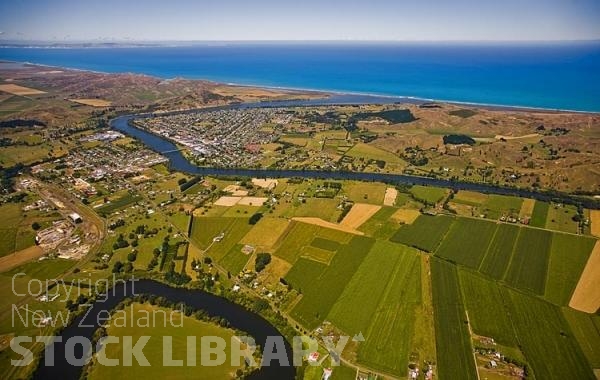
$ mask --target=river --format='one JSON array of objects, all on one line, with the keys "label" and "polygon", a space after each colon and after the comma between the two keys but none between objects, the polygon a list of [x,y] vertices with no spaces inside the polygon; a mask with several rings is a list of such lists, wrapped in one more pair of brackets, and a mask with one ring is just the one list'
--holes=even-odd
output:
[{"label": "river", "polygon": [[[570,204],[581,204],[585,207],[595,209],[600,208],[600,204],[592,199],[572,196],[564,193],[547,193],[515,188],[498,186],[491,184],[449,180],[401,174],[339,171],[258,169],[200,167],[189,162],[176,145],[168,139],[131,125],[130,121],[135,119],[153,117],[150,113],[120,116],[110,121],[112,128],[141,141],[149,148],[162,154],[169,159],[170,169],[194,175],[213,176],[225,176],[285,178],[296,177],[319,179],[342,180],[353,180],[379,182],[391,184],[405,184],[444,187],[459,190],[468,190],[491,194],[515,196],[534,199],[547,202],[552,201]],[[183,113],[205,112],[215,110],[267,107],[296,107],[349,104],[393,104],[398,102],[419,104],[424,101],[408,98],[385,97],[364,95],[334,95],[327,98],[304,100],[274,101],[268,102],[246,103],[192,110],[169,112],[160,115]]]},{"label": "river", "polygon": [[[232,327],[241,330],[254,338],[257,345],[264,348],[267,337],[272,336],[282,336],[277,329],[262,317],[224,298],[196,289],[174,288],[153,280],[142,279],[135,282],[135,285],[119,283],[110,291],[104,302],[96,301],[87,313],[78,317],[60,333],[63,341],[54,343],[54,366],[46,366],[42,358],[33,378],[43,380],[53,379],[76,380],[80,378],[82,367],[74,366],[68,363],[65,354],[65,342],[72,337],[83,337],[91,339],[95,331],[98,327],[97,322],[104,310],[111,310],[126,297],[130,297],[135,294],[151,294],[164,297],[169,300],[177,303],[182,302],[194,308],[203,310],[210,316],[218,316],[226,319]],[[278,360],[272,360],[270,366],[262,367],[250,375],[247,379],[257,379],[276,380],[295,379],[295,369],[292,365],[292,349],[288,342],[284,339],[289,366],[280,366]],[[79,358],[84,354],[82,345],[75,345],[75,357]],[[150,328],[147,335],[153,335]],[[158,365],[151,362],[150,365]]]}]

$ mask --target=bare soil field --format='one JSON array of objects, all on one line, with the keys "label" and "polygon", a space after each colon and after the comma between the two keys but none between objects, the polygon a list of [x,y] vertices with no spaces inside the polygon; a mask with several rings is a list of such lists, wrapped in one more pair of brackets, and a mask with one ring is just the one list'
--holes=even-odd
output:
[{"label": "bare soil field", "polygon": [[36,95],[45,94],[46,92],[35,89],[17,85],[13,84],[0,84],[0,91],[4,91],[13,95],[21,96],[32,95]]},{"label": "bare soil field", "polygon": [[598,291],[600,288],[600,240],[595,245],[593,250],[588,260],[580,279],[569,303],[569,306],[577,310],[589,313],[596,313],[600,307],[600,292]]},{"label": "bare soil field", "polygon": [[236,205],[242,199],[241,197],[229,196],[223,196],[213,203],[217,206],[221,206],[230,207]]},{"label": "bare soil field", "polygon": [[359,227],[374,215],[378,211],[381,209],[381,206],[361,203],[358,203],[353,205],[352,209],[348,213],[341,222],[340,225],[353,229],[355,229]]},{"label": "bare soil field", "polygon": [[398,192],[395,188],[389,187],[386,190],[384,198],[384,205],[387,206],[394,206]]},{"label": "bare soil field", "polygon": [[252,178],[252,183],[256,186],[267,189],[273,189],[277,186],[278,182],[276,179],[266,179]]},{"label": "bare soil field", "polygon": [[353,234],[358,235],[364,235],[364,233],[349,227],[334,223],[326,221],[322,219],[313,217],[295,217],[291,219],[293,220],[304,223],[316,225],[322,227],[333,229]]}]

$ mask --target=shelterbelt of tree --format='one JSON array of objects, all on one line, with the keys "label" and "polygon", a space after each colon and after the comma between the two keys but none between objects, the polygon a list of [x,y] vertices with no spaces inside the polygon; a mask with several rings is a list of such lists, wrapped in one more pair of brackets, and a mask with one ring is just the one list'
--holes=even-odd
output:
[{"label": "shelterbelt of tree", "polygon": [[[133,122],[136,119],[154,117],[153,113],[143,113],[118,116],[110,121],[110,127],[139,140],[149,148],[162,154],[169,159],[170,169],[195,175],[272,178],[287,178],[296,177],[322,179],[372,181],[394,184],[420,185],[450,188],[458,190],[468,190],[491,194],[508,195],[567,204],[578,205],[591,209],[600,209],[600,200],[575,194],[571,194],[550,190],[537,190],[517,188],[496,185],[487,183],[459,181],[403,174],[366,172],[359,172],[324,170],[295,170],[201,167],[193,164],[181,153],[180,148],[167,138],[136,127]],[[263,107],[298,107],[328,105],[336,105],[335,97],[323,99],[278,101],[251,103],[241,103],[224,106],[164,113],[160,115],[205,112],[215,110],[252,108]],[[343,104],[360,104],[366,99],[358,95],[356,103],[346,96]],[[376,99],[381,102],[381,97]]]}]

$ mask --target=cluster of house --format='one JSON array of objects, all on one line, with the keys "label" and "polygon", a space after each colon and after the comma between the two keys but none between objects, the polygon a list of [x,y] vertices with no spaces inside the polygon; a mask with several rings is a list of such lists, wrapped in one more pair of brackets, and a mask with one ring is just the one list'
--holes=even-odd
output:
[{"label": "cluster of house", "polygon": [[291,121],[292,116],[281,109],[272,108],[224,110],[163,116],[135,121],[137,125],[154,133],[168,138],[183,146],[187,147],[198,160],[207,165],[225,167],[246,167],[254,165],[259,161],[263,145],[276,141],[280,134],[276,128],[263,128],[265,124],[278,125],[285,125]]}]

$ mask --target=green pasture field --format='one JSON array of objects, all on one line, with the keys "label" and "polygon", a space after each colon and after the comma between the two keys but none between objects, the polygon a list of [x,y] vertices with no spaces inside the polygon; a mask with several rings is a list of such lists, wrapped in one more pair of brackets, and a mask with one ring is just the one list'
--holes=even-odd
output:
[{"label": "green pasture field", "polygon": [[549,203],[540,201],[536,201],[530,221],[529,225],[536,227],[544,228],[546,225],[546,221],[548,213],[550,207]]},{"label": "green pasture field", "polygon": [[340,248],[340,244],[339,242],[319,237],[315,237],[310,244],[311,244],[311,246],[329,251],[336,251]]},{"label": "green pasture field", "polygon": [[[144,378],[157,378],[180,379],[198,378],[217,379],[231,378],[235,375],[235,371],[243,366],[231,366],[231,360],[226,360],[222,365],[214,366],[201,365],[202,358],[211,359],[208,352],[197,349],[197,364],[192,370],[186,366],[163,366],[163,336],[172,336],[173,359],[186,361],[186,344],[187,336],[197,336],[197,344],[200,344],[200,337],[207,336],[216,336],[225,340],[227,347],[231,347],[231,339],[236,334],[233,330],[220,327],[214,324],[196,320],[195,318],[175,314],[176,321],[172,325],[169,319],[171,310],[157,307],[147,304],[134,303],[119,313],[125,313],[128,325],[123,327],[112,324],[107,328],[109,335],[118,337],[131,336],[134,343],[142,336],[150,335],[151,337],[144,347],[144,354],[151,366],[140,366],[137,360],[133,360],[133,366],[122,366],[123,357],[122,352],[123,348],[122,343],[103,346],[107,358],[120,360],[122,365],[114,366],[104,366],[94,362],[89,373],[88,379],[125,378],[129,377]],[[155,320],[152,328],[138,327],[137,319],[145,321],[149,314]],[[183,318],[183,326],[179,326],[179,318]],[[153,311],[163,310],[165,314],[158,312],[153,315]],[[133,326],[129,324],[132,317],[134,321]],[[226,348],[225,352],[230,352]]]},{"label": "green pasture field", "polygon": [[468,313],[471,327],[474,333],[480,335],[493,338],[497,343],[511,347],[516,347],[518,343],[514,333],[510,318],[507,313],[504,303],[501,287],[498,283],[469,270],[464,269],[460,269],[459,274],[461,287],[466,309]]},{"label": "green pasture field", "polygon": [[565,318],[569,325],[574,336],[592,368],[600,368],[600,331],[598,328],[600,325],[600,316],[596,315],[592,315],[574,310],[570,308],[563,308],[562,310]]},{"label": "green pasture field", "polygon": [[[366,340],[358,347],[358,362],[370,367],[399,376],[406,376],[411,353],[419,348],[411,346],[413,336],[427,334],[421,331],[415,331],[416,325],[416,310],[422,302],[421,285],[421,266],[419,254],[414,250],[407,247],[398,252],[400,256],[393,271],[389,277],[367,330],[361,330]],[[361,305],[354,305],[354,311]],[[345,318],[353,318],[349,316]]]},{"label": "green pasture field", "polygon": [[323,272],[320,277],[311,279],[313,282],[312,286],[303,288],[303,296],[292,311],[292,316],[301,323],[308,329],[314,329],[326,318],[334,304],[339,297],[375,242],[374,239],[361,236],[354,236],[349,244],[341,246],[337,253]]},{"label": "green pasture field", "polygon": [[581,236],[558,233],[553,234],[547,275],[545,293],[545,298],[556,305],[567,306],[569,302],[593,248],[596,242],[596,239]]},{"label": "green pasture field", "polygon": [[142,197],[138,195],[133,195],[128,193],[122,197],[112,201],[99,207],[95,208],[95,211],[99,214],[105,216],[110,214],[118,210],[125,208],[130,205],[139,201],[142,200]]},{"label": "green pasture field", "polygon": [[481,272],[497,280],[502,280],[504,277],[509,265],[513,253],[514,247],[517,241],[521,228],[515,225],[501,223],[498,226],[495,234],[488,248],[488,250],[483,260],[479,269]]},{"label": "green pasture field", "polygon": [[486,201],[482,206],[486,213],[488,218],[493,219],[499,219],[502,215],[509,214],[518,215],[522,205],[523,199],[518,197],[499,195],[491,194]]},{"label": "green pasture field", "polygon": [[[203,249],[207,249],[210,246],[206,254],[218,262],[238,243],[239,243],[252,227],[246,218],[205,217],[196,217],[193,221],[191,239]],[[222,241],[213,243],[213,238],[223,232],[224,234]]]},{"label": "green pasture field", "polygon": [[520,292],[503,287],[504,294],[516,334],[521,348],[537,379],[595,379],[594,375],[583,352],[574,336],[559,307],[535,297],[528,296]]},{"label": "green pasture field", "polygon": [[312,246],[305,246],[301,248],[301,257],[308,258],[325,264],[329,264],[334,256],[335,255],[335,251],[326,250]]},{"label": "green pasture field", "polygon": [[569,205],[563,205],[561,208],[557,205],[551,205],[548,210],[545,228],[547,229],[566,232],[571,233],[578,233],[578,223],[572,219],[577,213],[577,207]]},{"label": "green pasture field", "polygon": [[414,185],[410,190],[410,192],[415,199],[419,201],[424,202],[428,204],[435,204],[441,201],[448,194],[448,190],[444,188],[426,186]]},{"label": "green pasture field", "polygon": [[481,193],[471,191],[461,190],[453,195],[452,201],[454,202],[472,206],[478,206],[484,203],[488,200],[488,195]]},{"label": "green pasture field", "polygon": [[552,232],[543,230],[527,228],[523,228],[519,235],[509,267],[504,280],[513,287],[540,295],[544,294],[550,254],[550,250],[552,242]]},{"label": "green pasture field", "polygon": [[456,222],[453,223],[435,254],[459,264],[475,269],[479,267],[485,255],[497,229],[497,224],[493,222],[482,220],[467,218],[457,218]]},{"label": "green pasture field", "polygon": [[[324,198],[308,198],[305,203],[294,201],[294,205],[283,212],[282,216],[291,218],[292,217],[316,217],[332,222],[337,222],[337,218],[341,211],[337,209],[340,200]],[[283,206],[279,204],[278,208],[283,208]]]},{"label": "green pasture field", "polygon": [[440,379],[476,379],[477,375],[469,331],[466,322],[467,318],[462,298],[457,268],[450,263],[433,258],[431,262],[433,293],[433,301],[437,358],[437,370]]},{"label": "green pasture field", "polygon": [[290,226],[284,234],[281,241],[274,254],[291,264],[294,264],[301,254],[301,248],[308,245],[312,242],[319,227],[310,224],[292,221]]},{"label": "green pasture field", "polygon": [[346,181],[343,184],[342,192],[348,197],[348,199],[357,203],[364,203],[380,205],[384,203],[383,202],[387,185],[382,183],[374,182]]},{"label": "green pasture field", "polygon": [[384,241],[376,241],[372,248],[348,284],[330,312],[328,319],[343,331],[349,334],[356,334],[360,331],[367,331],[375,311],[392,274],[394,273],[396,264],[407,248]]},{"label": "green pasture field", "polygon": [[391,241],[414,247],[429,252],[433,252],[437,247],[454,221],[453,217],[442,215],[434,216],[424,215],[420,215],[412,224],[403,226],[390,238]]},{"label": "green pasture field", "polygon": [[397,210],[396,208],[388,206],[384,206],[379,210],[369,219],[358,228],[362,232],[369,236],[372,236],[378,239],[382,239],[387,240],[393,235],[398,228],[398,223],[390,219],[391,217]]},{"label": "green pasture field", "polygon": [[235,244],[229,251],[219,262],[220,266],[221,265],[232,274],[234,275],[242,271],[242,270],[252,255],[247,255],[242,252],[243,244]]},{"label": "green pasture field", "polygon": [[294,289],[301,293],[309,292],[309,294],[318,291],[319,285],[315,284],[327,267],[327,265],[307,258],[300,257],[295,264],[290,270],[285,277],[286,282]]}]

